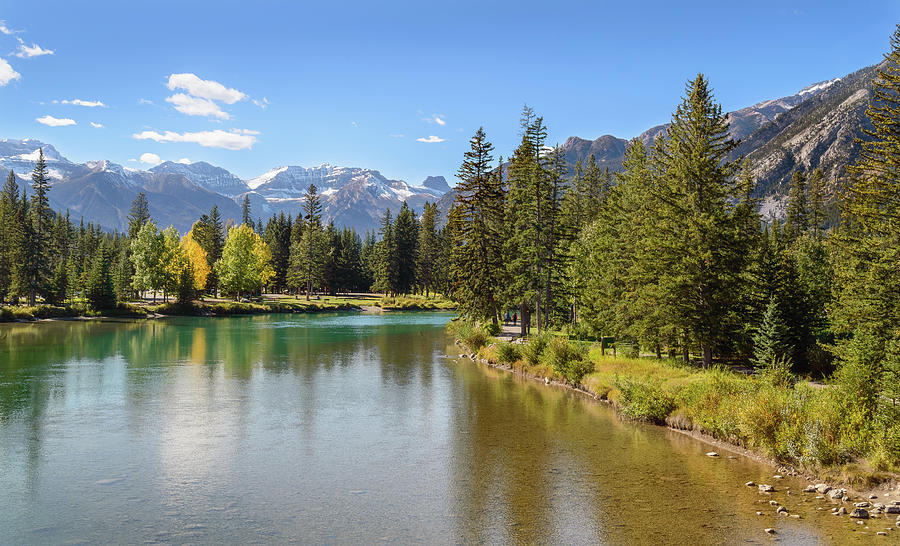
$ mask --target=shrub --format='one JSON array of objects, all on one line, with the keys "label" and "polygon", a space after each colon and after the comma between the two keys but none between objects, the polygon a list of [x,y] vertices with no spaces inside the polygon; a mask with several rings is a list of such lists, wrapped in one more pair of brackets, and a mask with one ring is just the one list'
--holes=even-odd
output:
[{"label": "shrub", "polygon": [[548,344],[546,349],[549,354],[549,361],[554,370],[561,375],[568,381],[573,384],[579,384],[584,375],[593,371],[593,364],[585,359],[583,353],[565,339],[555,338]]},{"label": "shrub", "polygon": [[469,321],[461,320],[455,320],[448,323],[448,328],[453,335],[472,351],[477,351],[486,345],[490,338],[487,332],[481,327],[476,325]]},{"label": "shrub", "polygon": [[541,357],[548,343],[549,337],[546,333],[542,333],[535,336],[532,336],[522,348],[521,352],[524,359],[529,365],[536,366],[540,364]]},{"label": "shrub", "polygon": [[501,333],[502,329],[499,325],[492,322],[484,325],[484,329],[487,334],[491,336],[496,336]]},{"label": "shrub", "polygon": [[662,389],[660,385],[649,380],[645,381],[638,381],[628,378],[620,380],[617,377],[616,384],[619,394],[616,400],[620,406],[622,414],[632,419],[649,421],[659,424],[664,424],[666,418],[676,407],[675,403],[671,396]]},{"label": "shrub", "polygon": [[498,362],[505,364],[512,364],[521,358],[521,353],[518,346],[509,342],[499,342],[495,347]]}]

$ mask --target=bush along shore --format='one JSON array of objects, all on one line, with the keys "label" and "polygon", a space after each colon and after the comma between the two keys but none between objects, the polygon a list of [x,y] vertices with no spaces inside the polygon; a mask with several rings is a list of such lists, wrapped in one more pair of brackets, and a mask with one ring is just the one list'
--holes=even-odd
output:
[{"label": "bush along shore", "polygon": [[817,384],[774,373],[748,375],[723,366],[701,368],[678,360],[619,355],[603,354],[598,343],[572,341],[563,336],[544,333],[525,339],[502,340],[492,336],[488,329],[457,319],[447,327],[468,358],[540,381],[564,385],[613,406],[622,418],[652,423],[687,433],[711,442],[725,444],[779,466],[779,472],[806,477],[814,483],[808,492],[831,493],[830,498],[849,502],[842,513],[864,510],[868,517],[900,515],[900,500],[888,507],[869,498],[877,489],[887,491],[899,485],[896,463],[889,451],[893,439],[859,421],[848,404],[840,384]]},{"label": "bush along shore", "polygon": [[168,316],[224,316],[246,314],[287,313],[309,313],[354,310],[369,308],[381,311],[427,310],[450,310],[456,308],[452,301],[441,298],[428,298],[419,296],[381,297],[372,296],[367,298],[341,298],[327,297],[322,299],[306,301],[302,299],[265,300],[257,302],[207,301],[198,300],[187,303],[172,302],[150,303],[119,303],[114,307],[99,309],[85,303],[75,303],[64,305],[0,306],[0,322],[44,320],[51,319],[136,318],[150,318]]}]

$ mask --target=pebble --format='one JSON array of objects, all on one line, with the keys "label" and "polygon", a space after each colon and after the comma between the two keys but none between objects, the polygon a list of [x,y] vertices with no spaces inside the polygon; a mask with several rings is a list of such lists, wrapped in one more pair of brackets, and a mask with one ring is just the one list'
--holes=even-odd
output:
[{"label": "pebble", "polygon": [[775,490],[773,486],[766,484],[759,484],[758,488],[760,492],[774,492]]},{"label": "pebble", "polygon": [[780,506],[776,509],[776,513],[780,514],[782,513],[787,514],[788,512],[788,511],[784,506]]},{"label": "pebble", "polygon": [[763,514],[764,513],[760,511],[756,511],[756,515],[758,516],[762,516]]},{"label": "pebble", "polygon": [[811,485],[807,485],[803,490],[803,492],[810,493],[814,493],[817,491],[815,486]]},{"label": "pebble", "polygon": [[871,494],[869,497],[869,499],[877,499],[878,497],[879,496],[875,494]]},{"label": "pebble", "polygon": [[834,489],[830,491],[829,492],[827,496],[833,499],[840,499],[844,497],[846,493],[847,492],[843,489]]},{"label": "pebble", "polygon": [[709,457],[714,457],[712,458],[719,457],[719,454],[715,452],[708,452],[705,454]]},{"label": "pebble", "polygon": [[773,506],[777,506],[779,505],[778,501],[774,500],[770,500],[769,503],[769,504]]},{"label": "pebble", "polygon": [[863,502],[858,502],[854,504],[855,507],[860,508],[866,508],[870,506],[870,504],[866,501],[861,501]]},{"label": "pebble", "polygon": [[847,510],[846,507],[842,506],[841,506],[838,511],[837,510],[838,515],[845,515],[847,514]]},{"label": "pebble", "polygon": [[783,476],[779,475],[774,475],[773,478],[776,479],[783,479]]},{"label": "pebble", "polygon": [[819,493],[824,494],[831,490],[831,488],[829,485],[822,483],[814,485],[816,489]]},{"label": "pebble", "polygon": [[756,485],[755,482],[751,481],[749,481],[744,484],[749,487],[754,487]]},{"label": "pebble", "polygon": [[890,506],[886,506],[884,511],[888,514],[900,514],[900,506],[897,506],[894,505]]},{"label": "pebble", "polygon": [[769,534],[774,534],[776,533],[775,529],[771,528],[767,528],[766,527],[765,532]]},{"label": "pebble", "polygon": [[879,531],[879,532],[875,533],[880,536],[887,536],[887,533],[883,531]]},{"label": "pebble", "polygon": [[791,514],[790,517],[795,519],[799,519],[802,517],[798,514]]}]

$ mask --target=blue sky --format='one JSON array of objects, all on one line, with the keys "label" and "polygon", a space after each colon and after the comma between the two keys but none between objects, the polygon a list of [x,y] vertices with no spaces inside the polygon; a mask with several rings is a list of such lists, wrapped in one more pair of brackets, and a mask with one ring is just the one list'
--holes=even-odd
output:
[{"label": "blue sky", "polygon": [[53,144],[71,160],[109,159],[127,166],[148,168],[155,159],[208,161],[249,179],[275,166],[332,164],[376,168],[389,177],[417,183],[429,175],[445,175],[452,185],[469,137],[482,124],[499,153],[507,156],[516,144],[520,109],[526,102],[547,119],[552,143],[574,135],[593,139],[605,133],[628,138],[668,119],[690,77],[705,72],[726,111],[793,93],[811,83],[840,76],[879,61],[900,14],[900,3],[893,1],[845,2],[565,2],[197,2],[192,0],[141,2],[4,1],[0,9],[0,138],[36,138]]}]

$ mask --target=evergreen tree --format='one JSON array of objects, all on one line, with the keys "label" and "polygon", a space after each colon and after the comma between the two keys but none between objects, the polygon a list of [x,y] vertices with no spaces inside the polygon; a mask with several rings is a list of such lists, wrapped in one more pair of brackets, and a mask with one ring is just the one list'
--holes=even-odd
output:
[{"label": "evergreen tree", "polygon": [[444,265],[440,260],[440,244],[439,235],[436,228],[436,220],[438,213],[437,204],[425,202],[419,233],[418,248],[416,267],[417,279],[419,285],[428,297],[429,292],[437,291],[438,268]]},{"label": "evergreen tree", "polygon": [[25,276],[29,305],[35,305],[37,296],[46,294],[49,283],[50,261],[50,247],[49,247],[52,212],[49,207],[48,194],[50,187],[47,166],[40,148],[39,156],[32,174],[32,195],[28,220],[30,227],[25,248],[25,259],[29,262],[25,266]]},{"label": "evergreen tree", "polygon": [[407,294],[412,292],[416,283],[416,267],[418,247],[419,225],[414,212],[409,207],[405,201],[397,214],[393,231],[396,245],[396,284],[391,291],[401,294]]},{"label": "evergreen tree", "polygon": [[245,194],[245,195],[242,201],[242,223],[254,228],[254,224],[252,223],[251,212],[251,205],[249,197],[249,194]]},{"label": "evergreen tree", "polygon": [[776,299],[772,296],[767,305],[760,324],[753,339],[754,344],[753,363],[757,368],[765,368],[770,367],[776,362],[788,356],[792,351],[786,333],[785,328]]},{"label": "evergreen tree", "polygon": [[12,298],[13,274],[16,269],[17,260],[22,250],[22,226],[18,217],[20,212],[19,201],[19,189],[14,172],[10,170],[3,188],[0,192],[0,301],[8,301]]},{"label": "evergreen tree", "polygon": [[397,250],[393,218],[390,209],[386,209],[382,221],[380,232],[381,237],[375,246],[373,276],[374,276],[373,291],[389,294],[394,294],[398,283],[397,279],[398,275]]},{"label": "evergreen tree", "polygon": [[845,338],[836,348],[842,363],[837,375],[862,407],[862,420],[880,419],[887,409],[898,405],[895,349],[900,338],[900,229],[900,194],[897,190],[897,173],[900,162],[900,24],[891,37],[891,48],[873,83],[873,98],[866,111],[873,129],[864,129],[867,139],[861,142],[859,157],[849,169],[851,179],[844,189],[841,223],[835,234],[837,297],[834,313],[836,330]]},{"label": "evergreen tree", "polygon": [[104,241],[97,250],[96,254],[93,258],[91,267],[87,279],[86,296],[91,306],[97,309],[109,309],[115,307],[116,299],[112,275],[111,259],[110,256],[111,252],[108,244]]},{"label": "evergreen tree", "polygon": [[470,140],[470,150],[465,153],[465,158],[457,174],[460,180],[454,205],[455,213],[454,251],[452,255],[451,265],[455,286],[454,291],[460,302],[460,312],[478,320],[489,320],[496,326],[498,321],[503,273],[503,215],[505,194],[502,181],[502,169],[493,170],[491,166],[493,145],[487,140],[484,130],[480,128]]},{"label": "evergreen tree", "polygon": [[685,97],[674,113],[664,145],[659,147],[656,168],[663,174],[655,192],[659,217],[649,243],[657,246],[659,258],[656,262],[663,304],[671,311],[672,324],[700,345],[704,365],[711,365],[714,350],[725,348],[740,326],[736,311],[743,285],[744,261],[749,253],[736,227],[735,201],[741,194],[741,184],[734,178],[739,164],[728,159],[737,144],[728,137],[728,121],[720,106],[715,103],[706,78],[699,74],[687,87]]},{"label": "evergreen tree", "polygon": [[808,182],[809,206],[809,225],[816,240],[821,240],[824,234],[826,217],[824,187],[824,173],[819,167],[810,174]]},{"label": "evergreen tree", "polygon": [[790,188],[786,213],[785,228],[785,234],[791,241],[795,240],[808,231],[810,222],[809,217],[807,193],[807,181],[806,174],[802,171],[797,171],[793,174]]},{"label": "evergreen tree", "polygon": [[139,192],[133,201],[127,218],[128,224],[128,238],[133,239],[144,225],[151,220],[149,209],[149,204],[145,192]]}]

